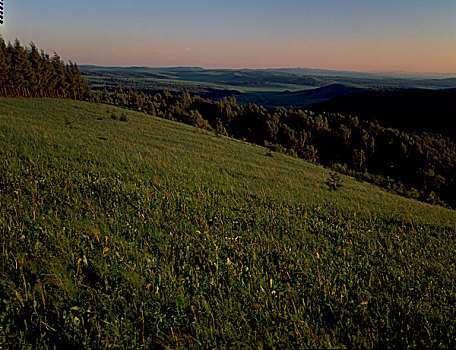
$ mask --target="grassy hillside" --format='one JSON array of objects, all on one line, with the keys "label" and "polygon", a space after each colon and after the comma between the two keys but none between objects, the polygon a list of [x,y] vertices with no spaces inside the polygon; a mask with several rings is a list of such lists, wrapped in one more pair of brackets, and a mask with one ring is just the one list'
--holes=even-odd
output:
[{"label": "grassy hillside", "polygon": [[0,226],[1,230],[0,335],[1,347],[67,348],[164,347],[277,347],[298,348],[414,346],[456,347],[455,234],[456,212],[395,196],[368,184],[343,177],[343,187],[331,192],[325,184],[330,172],[320,167],[235,140],[204,133],[192,127],[108,106],[69,101],[38,99],[0,99]]}]

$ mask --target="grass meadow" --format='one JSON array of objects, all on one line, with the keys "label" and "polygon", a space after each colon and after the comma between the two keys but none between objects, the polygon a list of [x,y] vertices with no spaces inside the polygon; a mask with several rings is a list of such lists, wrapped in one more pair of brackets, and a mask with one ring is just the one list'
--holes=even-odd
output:
[{"label": "grass meadow", "polygon": [[107,105],[48,99],[0,99],[0,348],[293,348],[456,347],[456,212],[396,196],[374,186],[342,176],[343,187],[333,192],[326,185],[330,170],[259,147],[184,125]]}]

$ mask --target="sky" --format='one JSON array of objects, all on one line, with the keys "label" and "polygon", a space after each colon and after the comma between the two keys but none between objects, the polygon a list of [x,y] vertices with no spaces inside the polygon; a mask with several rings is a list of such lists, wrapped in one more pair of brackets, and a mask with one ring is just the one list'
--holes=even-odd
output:
[{"label": "sky", "polygon": [[262,68],[301,67],[361,71],[392,71],[456,73],[456,0],[187,0],[4,0],[5,23],[0,26],[0,33],[7,42],[18,38],[24,45],[32,42],[48,53],[56,52],[64,59],[83,64],[114,66],[149,66],[153,67],[194,66],[209,68]]}]

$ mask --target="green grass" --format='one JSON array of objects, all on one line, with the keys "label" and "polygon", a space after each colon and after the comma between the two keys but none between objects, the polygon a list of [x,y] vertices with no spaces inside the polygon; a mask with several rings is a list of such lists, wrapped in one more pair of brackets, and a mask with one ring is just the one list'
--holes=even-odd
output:
[{"label": "green grass", "polygon": [[342,176],[343,187],[331,192],[325,184],[331,171],[294,158],[271,153],[266,149],[201,131],[188,126],[108,106],[69,101],[38,99],[0,99],[0,274],[0,346],[24,348],[138,348],[145,347],[240,348],[276,347],[280,348],[377,347],[456,347],[456,286],[455,211],[395,196],[371,185]]}]

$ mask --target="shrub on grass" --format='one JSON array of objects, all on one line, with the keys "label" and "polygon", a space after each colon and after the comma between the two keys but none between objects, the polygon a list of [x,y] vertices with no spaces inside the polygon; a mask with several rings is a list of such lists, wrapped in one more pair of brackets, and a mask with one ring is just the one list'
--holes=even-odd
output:
[{"label": "shrub on grass", "polygon": [[340,174],[334,170],[332,170],[326,183],[329,189],[335,191],[342,187],[342,180]]}]

